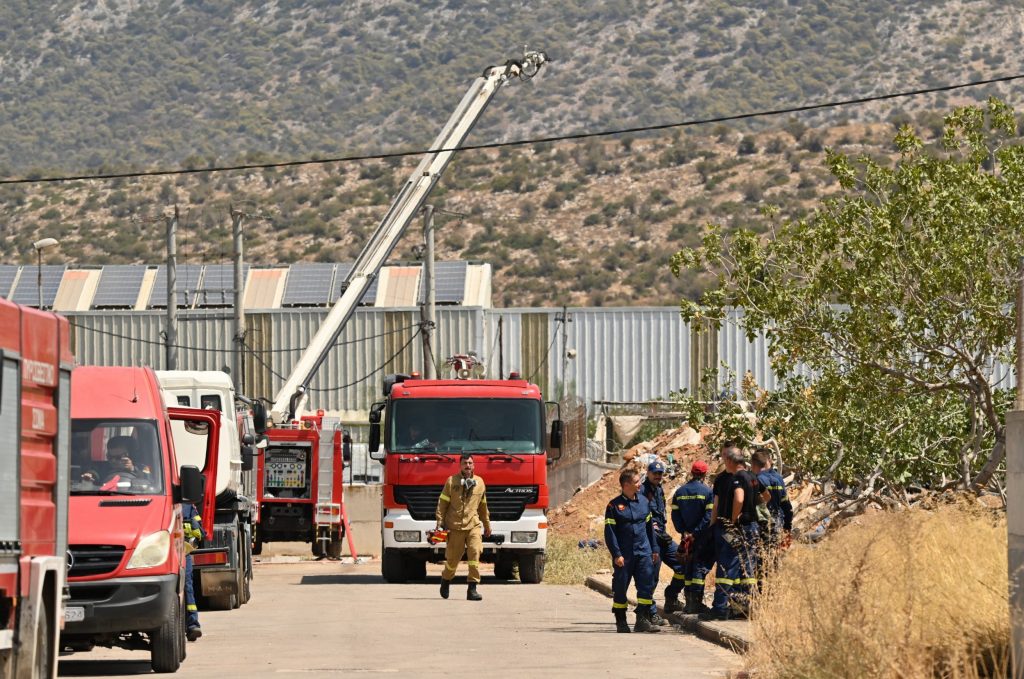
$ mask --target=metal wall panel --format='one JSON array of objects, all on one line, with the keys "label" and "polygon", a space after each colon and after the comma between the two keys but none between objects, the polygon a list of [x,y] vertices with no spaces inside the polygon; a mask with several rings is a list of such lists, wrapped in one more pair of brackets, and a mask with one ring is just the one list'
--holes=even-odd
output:
[{"label": "metal wall panel", "polygon": [[[741,324],[743,317],[743,309],[730,309],[719,331],[718,342],[718,356],[720,363],[727,367],[720,367],[720,386],[738,393],[743,376],[748,371],[752,373],[758,386],[763,389],[774,390],[778,385],[779,381],[770,364],[768,351],[769,343],[764,333],[758,333],[753,341],[749,341]],[[730,384],[724,384],[729,370],[734,374]]]}]

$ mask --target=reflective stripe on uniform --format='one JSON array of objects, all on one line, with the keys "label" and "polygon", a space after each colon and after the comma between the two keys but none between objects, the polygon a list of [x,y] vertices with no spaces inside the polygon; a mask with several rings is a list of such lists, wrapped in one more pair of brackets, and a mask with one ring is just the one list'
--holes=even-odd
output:
[{"label": "reflective stripe on uniform", "polygon": [[613,609],[628,609],[628,604],[626,603],[613,603]]},{"label": "reflective stripe on uniform", "polygon": [[715,584],[722,585],[734,585],[739,584],[739,580],[723,578],[716,577]]},{"label": "reflective stripe on uniform", "polygon": [[713,503],[708,503],[705,507],[705,509],[709,510],[713,509]]},{"label": "reflective stripe on uniform", "polygon": [[735,581],[735,584],[748,585],[755,585],[759,582],[757,578],[742,578]]},{"label": "reflective stripe on uniform", "polygon": [[652,605],[654,600],[650,599],[639,598],[639,596],[637,599],[638,604],[643,605]]},{"label": "reflective stripe on uniform", "polygon": [[682,575],[674,572],[671,579],[684,580],[684,585],[686,579],[685,575]]},{"label": "reflective stripe on uniform", "polygon": [[443,493],[440,495],[440,499],[446,501],[450,501],[450,497],[447,495]]},{"label": "reflective stripe on uniform", "polygon": [[606,518],[605,520],[605,524],[608,525],[616,525],[616,520],[612,518]]},{"label": "reflective stripe on uniform", "polygon": [[[684,585],[702,585],[706,582],[702,579],[688,579],[684,581]],[[716,582],[723,582],[719,578]]]},{"label": "reflective stripe on uniform", "polygon": [[678,500],[704,500],[706,496],[702,495],[680,495],[675,497]]},{"label": "reflective stripe on uniform", "polygon": [[479,564],[479,562],[470,560],[471,561],[467,561],[468,566],[473,567],[478,566]]},{"label": "reflective stripe on uniform", "polygon": [[652,513],[648,513],[648,514],[645,519],[645,522],[647,522],[651,521],[652,517]]},{"label": "reflective stripe on uniform", "polygon": [[197,612],[198,610],[197,605],[195,604],[187,604],[187,611],[190,612]]}]

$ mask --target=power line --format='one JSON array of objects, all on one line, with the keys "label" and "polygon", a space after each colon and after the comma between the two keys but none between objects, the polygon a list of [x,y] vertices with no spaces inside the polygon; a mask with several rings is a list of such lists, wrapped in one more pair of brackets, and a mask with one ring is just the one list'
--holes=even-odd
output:
[{"label": "power line", "polygon": [[474,150],[493,149],[663,130],[805,112],[830,108],[836,108],[963,89],[1015,81],[1024,78],[1024,74],[1012,75],[932,87],[780,108],[669,123],[542,137],[512,141],[465,145],[456,148],[429,150],[422,149],[384,153],[364,154],[263,163],[236,164],[203,168],[183,168],[115,173],[68,175],[33,178],[0,179],[0,185],[45,183],[198,174],[209,174],[222,172],[270,169],[420,156],[429,153],[458,152]]},{"label": "power line", "polygon": [[527,381],[534,384],[534,379],[540,371],[546,364],[556,341],[558,337],[558,333],[553,333],[552,340],[548,347],[544,357],[527,380]]}]

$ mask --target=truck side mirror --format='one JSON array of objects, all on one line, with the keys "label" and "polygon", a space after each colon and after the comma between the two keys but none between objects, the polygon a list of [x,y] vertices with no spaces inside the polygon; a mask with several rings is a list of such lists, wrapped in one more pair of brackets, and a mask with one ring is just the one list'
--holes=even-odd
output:
[{"label": "truck side mirror", "polygon": [[381,422],[382,418],[382,413],[386,407],[386,402],[376,402],[371,405],[369,413],[369,422],[372,424],[377,424]]},{"label": "truck side mirror", "polygon": [[344,432],[342,440],[342,454],[343,462],[347,464],[351,462],[352,456],[352,440],[351,436],[348,432]]},{"label": "truck side mirror", "polygon": [[267,414],[265,405],[260,400],[254,400],[252,404],[253,416],[253,425],[257,436],[261,436],[267,431]]},{"label": "truck side mirror", "polygon": [[182,503],[196,504],[201,504],[203,499],[203,477],[201,472],[198,467],[191,465],[181,466],[179,474],[180,478],[181,500]]},{"label": "truck side mirror", "polygon": [[553,461],[561,457],[562,440],[563,424],[561,420],[556,419],[551,422],[551,425],[549,447],[550,449],[559,451],[558,455],[551,458]]},{"label": "truck side mirror", "polygon": [[[255,464],[256,449],[251,444],[251,440],[248,445],[243,445],[241,450],[242,462],[241,470],[245,471],[250,471],[254,468]],[[251,435],[246,435],[246,438],[251,438]]]},{"label": "truck side mirror", "polygon": [[379,461],[385,459],[382,453],[378,452],[381,444],[381,425],[378,423],[371,423],[369,433],[369,441],[368,445],[370,458]]}]

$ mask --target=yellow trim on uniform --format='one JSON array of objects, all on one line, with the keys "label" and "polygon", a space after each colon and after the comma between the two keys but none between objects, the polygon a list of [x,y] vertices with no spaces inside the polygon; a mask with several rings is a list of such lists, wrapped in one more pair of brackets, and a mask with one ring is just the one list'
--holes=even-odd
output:
[{"label": "yellow trim on uniform", "polygon": [[720,578],[716,577],[715,584],[726,585],[734,585],[739,584],[739,580],[730,579],[724,578]]},{"label": "yellow trim on uniform", "polygon": [[473,567],[478,566],[480,562],[476,561],[467,561],[468,566]]},{"label": "yellow trim on uniform", "polygon": [[626,603],[613,603],[612,609],[628,609],[628,604]]},{"label": "yellow trim on uniform", "polygon": [[684,580],[684,584],[685,584],[686,576],[677,573],[673,573],[672,578],[672,579],[677,580]]},{"label": "yellow trim on uniform", "polygon": [[705,509],[713,509],[713,503],[708,503],[705,507]]},{"label": "yellow trim on uniform", "polygon": [[652,517],[652,513],[650,513],[646,516],[645,521],[646,522],[647,522],[651,521]]},{"label": "yellow trim on uniform", "polygon": [[198,611],[197,605],[195,604],[188,604],[187,607],[187,611],[191,612],[195,612]]},{"label": "yellow trim on uniform", "polygon": [[616,520],[612,518],[606,518],[605,520],[605,524],[608,525],[616,525]]},{"label": "yellow trim on uniform", "polygon": [[450,501],[450,497],[448,496],[443,493],[440,495],[440,499],[446,501]]},{"label": "yellow trim on uniform", "polygon": [[702,500],[706,497],[703,495],[679,495],[674,499],[681,500],[693,500],[698,499]]},{"label": "yellow trim on uniform", "polygon": [[742,578],[735,582],[737,584],[748,585],[755,585],[759,582],[757,578]]},{"label": "yellow trim on uniform", "polygon": [[[688,579],[684,581],[684,585],[704,585],[705,581],[702,579]],[[716,582],[721,582],[721,580],[716,580]]]},{"label": "yellow trim on uniform", "polygon": [[643,605],[649,605],[653,604],[653,600],[651,599],[637,598],[637,600],[638,604]]}]

